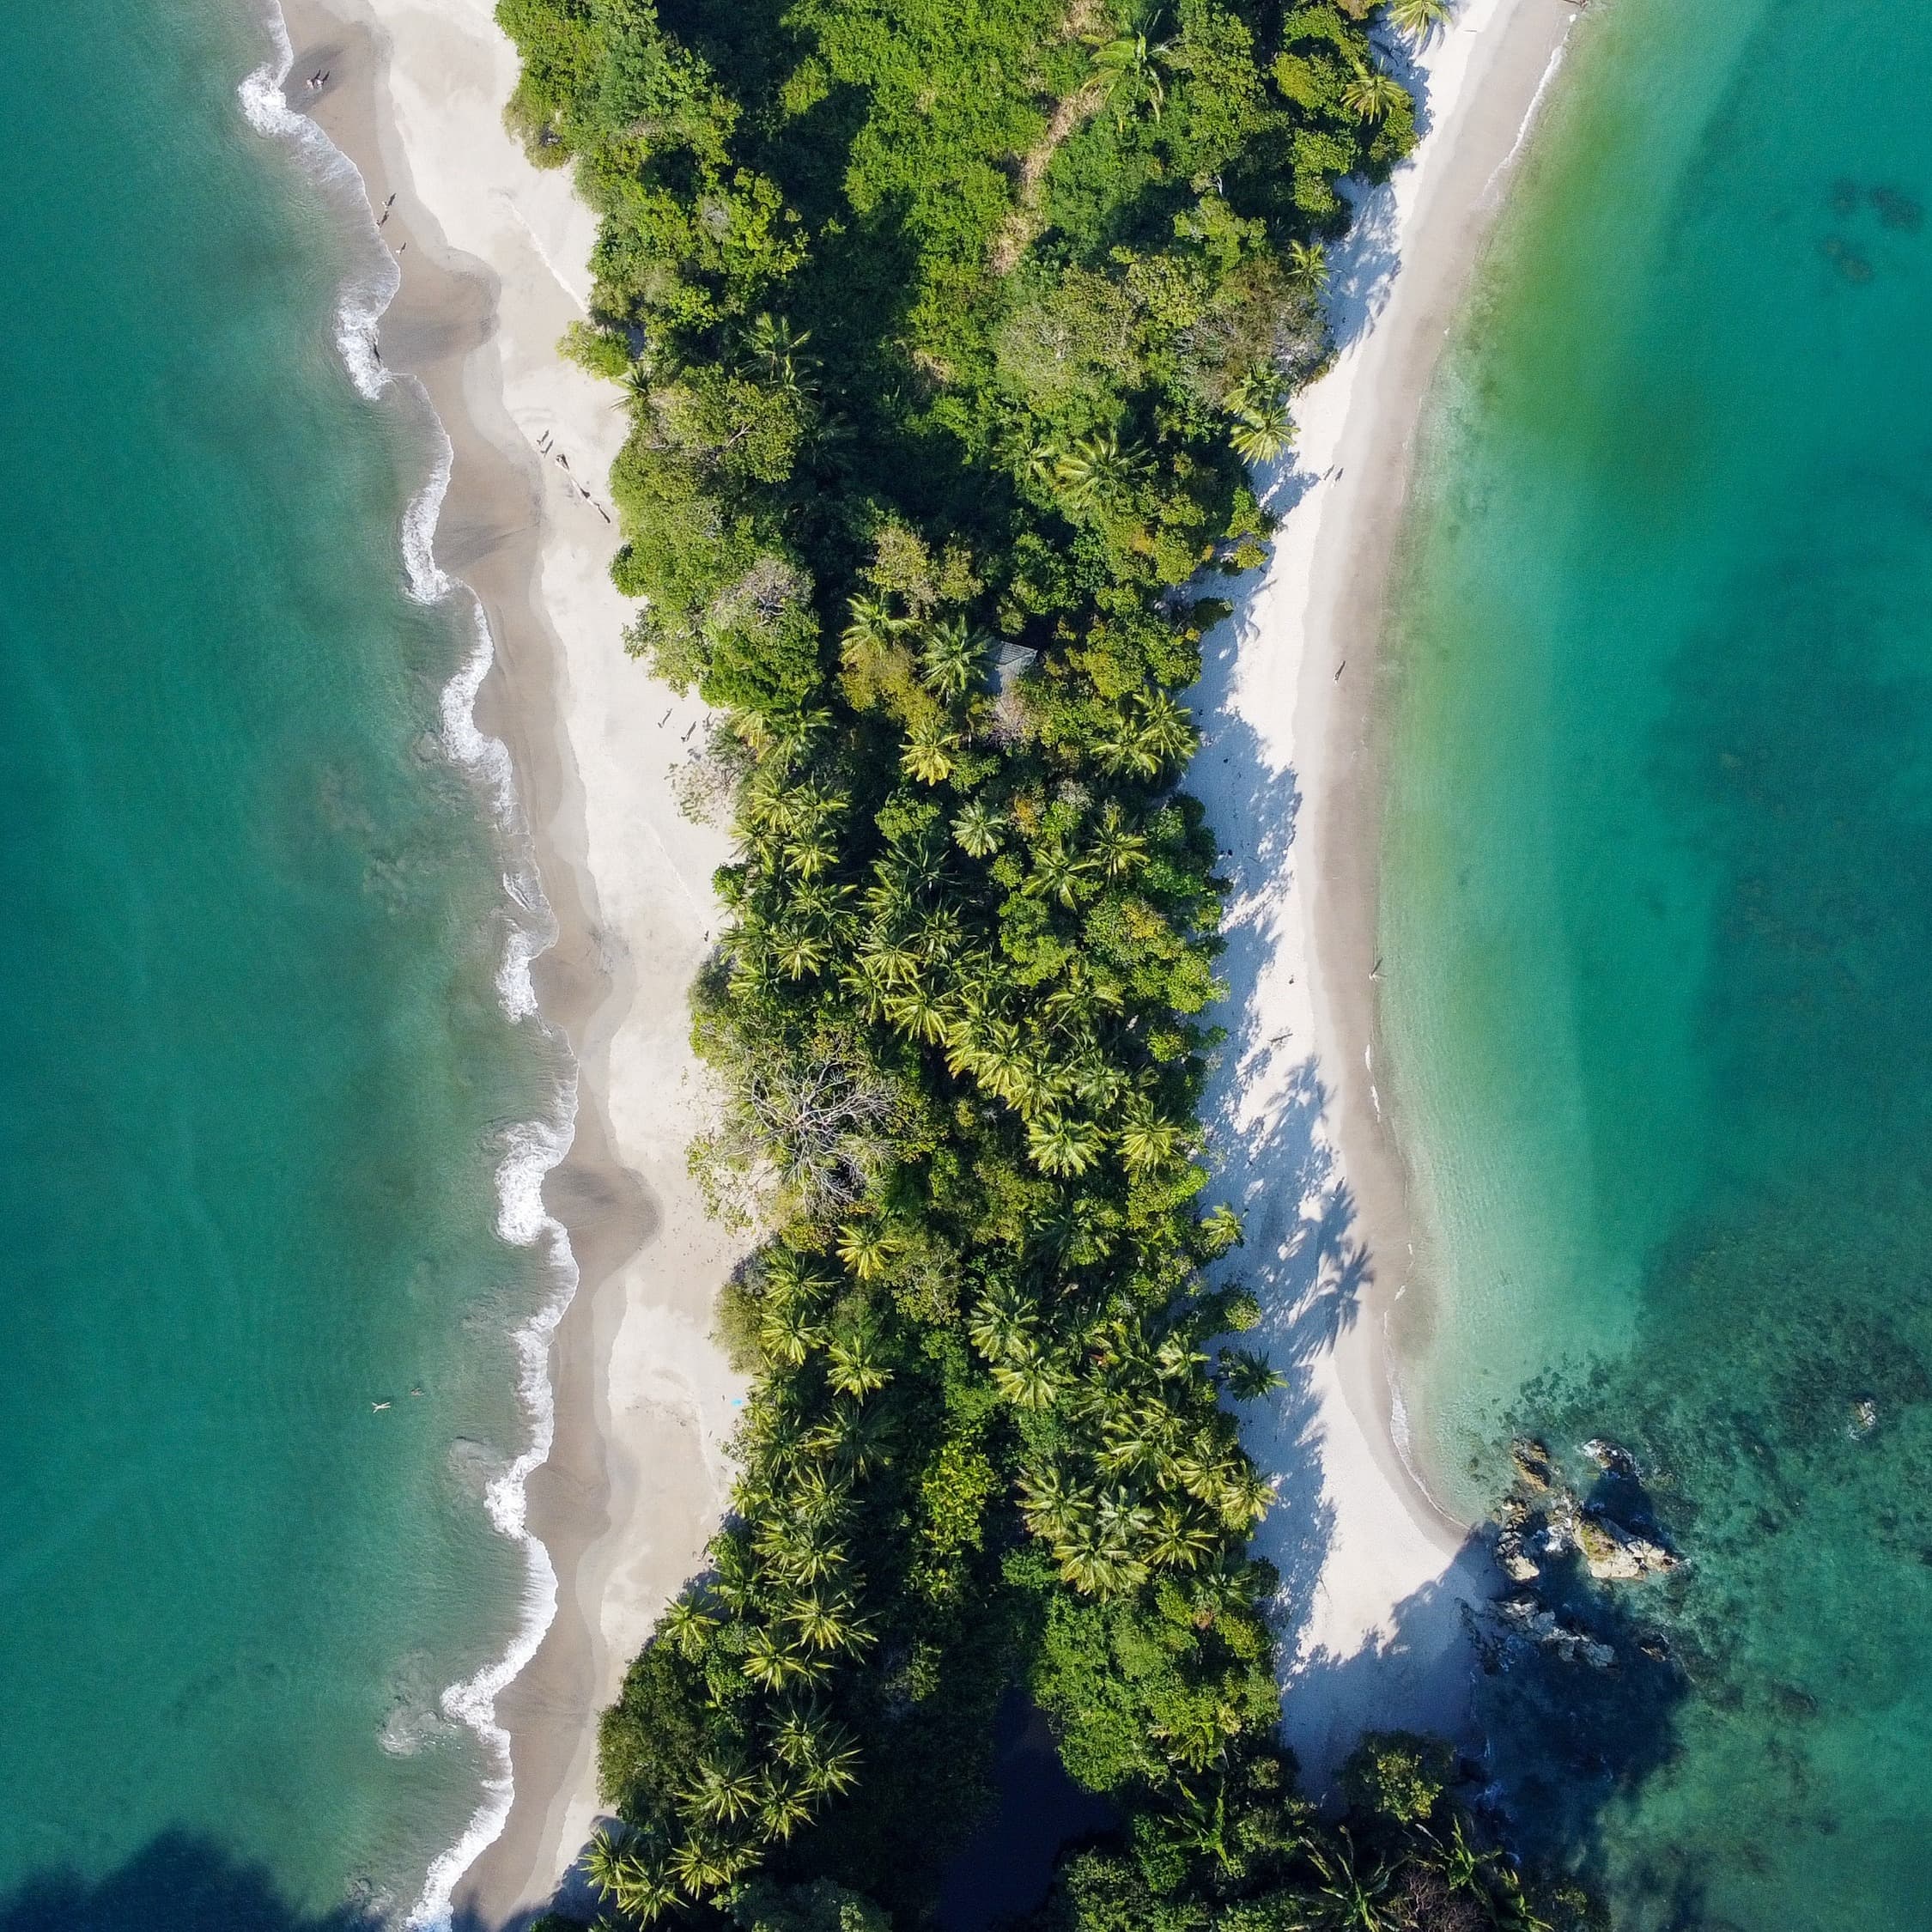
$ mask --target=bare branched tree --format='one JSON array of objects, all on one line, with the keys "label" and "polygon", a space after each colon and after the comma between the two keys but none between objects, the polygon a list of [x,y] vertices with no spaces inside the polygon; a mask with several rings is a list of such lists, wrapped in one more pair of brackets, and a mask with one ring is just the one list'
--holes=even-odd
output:
[{"label": "bare branched tree", "polygon": [[891,1133],[898,1121],[899,1101],[890,1082],[847,1049],[836,1045],[817,1045],[779,1058],[764,1051],[733,1067],[723,1121],[692,1145],[692,1165],[716,1213],[738,1224],[749,1224],[780,1195],[784,1210],[820,1214],[839,1211],[862,1199],[890,1152]]}]

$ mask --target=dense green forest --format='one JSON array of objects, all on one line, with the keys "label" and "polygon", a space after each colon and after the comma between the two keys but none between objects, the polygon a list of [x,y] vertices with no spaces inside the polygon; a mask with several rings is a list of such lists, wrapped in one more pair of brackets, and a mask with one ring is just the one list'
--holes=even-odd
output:
[{"label": "dense green forest", "polygon": [[[1198,1121],[1221,899],[1213,835],[1177,782],[1196,742],[1184,707],[1221,576],[1258,563],[1269,531],[1247,471],[1288,446],[1291,390],[1323,361],[1323,246],[1346,225],[1340,178],[1383,175],[1413,142],[1410,102],[1346,8],[1199,0],[501,0],[524,64],[509,119],[539,163],[569,166],[600,221],[593,315],[568,348],[626,388],[632,433],[613,477],[635,653],[717,708],[690,803],[731,815],[737,854],[717,880],[730,922],[694,996],[696,1035],[727,1101],[693,1158],[716,1205],[768,1236],[725,1298],[724,1331],[752,1378],[731,1516],[604,1721],[602,1778],[625,1828],[598,1842],[594,1869],[619,1922],[695,1918],[781,1931],[914,1924],[987,1804],[994,1707],[1015,1683],[1049,1716],[1067,1772],[1115,1803],[1120,1831],[1066,1863],[1046,1916],[1061,1928],[1537,1925],[1555,1919],[1449,1803],[1442,1754],[1397,1737],[1355,1764],[1346,1823],[1317,1820],[1279,1744],[1269,1571],[1245,1546],[1270,1498],[1223,1399],[1267,1393],[1267,1363],[1229,1340],[1258,1310],[1201,1272],[1240,1242],[1236,1216],[1208,1203]],[[1426,32],[1441,0],[1400,0],[1395,25]]]}]

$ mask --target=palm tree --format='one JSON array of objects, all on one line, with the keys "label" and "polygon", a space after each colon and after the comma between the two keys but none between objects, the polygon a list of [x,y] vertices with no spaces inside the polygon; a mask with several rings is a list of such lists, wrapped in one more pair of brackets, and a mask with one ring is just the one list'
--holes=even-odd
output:
[{"label": "palm tree", "polygon": [[981,799],[969,801],[953,819],[952,830],[955,841],[970,856],[980,860],[990,857],[1000,846],[1004,818]]},{"label": "palm tree", "polygon": [[1311,1842],[1307,1854],[1321,1880],[1316,1895],[1321,1902],[1321,1924],[1341,1932],[1392,1932],[1400,1921],[1393,1907],[1385,1903],[1394,1875],[1393,1868],[1380,1863],[1364,1874],[1358,1862],[1352,1842],[1346,1828],[1338,1832],[1339,1847],[1330,1850]]},{"label": "palm tree", "polygon": [[1249,463],[1273,461],[1286,448],[1293,435],[1285,385],[1273,366],[1263,366],[1252,372],[1231,390],[1227,404],[1235,423],[1229,438],[1236,453]]},{"label": "palm tree", "polygon": [[768,1769],[763,1776],[764,1794],[760,1807],[760,1824],[766,1836],[782,1842],[787,1840],[797,1827],[811,1820],[813,1809],[802,1788]]},{"label": "palm tree", "polygon": [[884,600],[855,596],[848,604],[849,620],[841,635],[841,655],[848,665],[856,666],[877,656],[890,646],[899,633],[906,628],[906,620],[895,616]]},{"label": "palm tree", "polygon": [[1215,1546],[1218,1536],[1198,1516],[1170,1503],[1156,1512],[1147,1544],[1148,1560],[1158,1567],[1194,1569]]},{"label": "palm tree", "polygon": [[1036,848],[1031,872],[1023,889],[1028,896],[1056,898],[1062,906],[1071,908],[1076,905],[1080,884],[1094,868],[1093,860],[1076,854],[1064,845],[1056,841],[1044,842]]},{"label": "palm tree", "polygon": [[1098,1161],[1101,1145],[1100,1133],[1091,1122],[1047,1112],[1029,1125],[1029,1151],[1036,1163],[1047,1174],[1075,1177],[1090,1170]]},{"label": "palm tree", "polygon": [[659,1625],[659,1636],[673,1645],[687,1661],[696,1661],[712,1631],[718,1627],[718,1619],[705,1609],[696,1598],[688,1594],[675,1600],[665,1610]]},{"label": "palm tree", "polygon": [[873,1634],[857,1617],[855,1605],[848,1592],[828,1594],[814,1589],[795,1598],[787,1611],[787,1619],[797,1625],[805,1643],[817,1649],[857,1651],[874,1641]]},{"label": "palm tree", "polygon": [[1343,105],[1360,119],[1368,123],[1382,120],[1408,97],[1400,83],[1386,70],[1356,60],[1351,79],[1346,83],[1342,95]]},{"label": "palm tree", "polygon": [[932,627],[921,653],[922,676],[928,687],[949,700],[963,696],[974,682],[986,655],[986,640],[970,629],[963,619],[954,619]]},{"label": "palm tree", "polygon": [[627,1917],[648,1924],[677,1903],[679,1887],[665,1868],[648,1857],[629,1832],[615,1837],[606,1830],[596,1833],[586,1858],[586,1867],[594,1886]]},{"label": "palm tree", "polygon": [[1145,1107],[1129,1116],[1118,1135],[1118,1145],[1122,1163],[1133,1173],[1151,1173],[1164,1166],[1178,1156],[1186,1142],[1186,1129],[1161,1118]]},{"label": "palm tree", "polygon": [[1165,765],[1182,763],[1193,755],[1197,741],[1187,710],[1177,704],[1167,692],[1157,690],[1142,701],[1139,726],[1134,743],[1142,760],[1152,760],[1154,771]]},{"label": "palm tree", "polygon": [[837,1254],[860,1281],[871,1281],[883,1273],[900,1243],[883,1220],[874,1218],[848,1224],[841,1231],[837,1247]]},{"label": "palm tree", "polygon": [[686,1894],[696,1900],[729,1883],[749,1861],[742,1850],[726,1847],[696,1834],[681,1841],[670,1855],[668,1866]]},{"label": "palm tree", "polygon": [[910,734],[901,755],[901,768],[909,775],[929,786],[937,786],[949,778],[953,769],[952,750],[957,747],[957,738],[933,726],[925,726]]},{"label": "palm tree", "polygon": [[915,981],[888,998],[884,1004],[887,1018],[896,1030],[935,1046],[946,1037],[948,1028],[947,1016],[943,1004],[927,987]]},{"label": "palm tree", "polygon": [[814,1757],[809,1763],[802,1778],[805,1788],[815,1794],[836,1794],[849,1790],[856,1782],[856,1773],[860,1754],[858,1747],[841,1726],[827,1726]]},{"label": "palm tree", "polygon": [[795,981],[807,976],[816,975],[822,969],[829,955],[826,942],[802,927],[792,927],[772,933],[770,952],[772,961],[788,978]]},{"label": "palm tree", "polygon": [[1207,1245],[1209,1255],[1218,1255],[1240,1244],[1244,1239],[1240,1218],[1230,1204],[1223,1201],[1206,1215],[1199,1224],[1200,1233]]},{"label": "palm tree", "polygon": [[860,1398],[884,1386],[890,1379],[890,1371],[884,1366],[884,1353],[875,1333],[868,1327],[862,1327],[829,1345],[827,1379],[836,1392]]},{"label": "palm tree", "polygon": [[1146,839],[1128,828],[1118,802],[1110,800],[1105,807],[1094,843],[1094,854],[1109,880],[1121,879],[1146,863]]},{"label": "palm tree", "polygon": [[1031,1531],[1054,1541],[1065,1541],[1077,1535],[1091,1516],[1093,1505],[1091,1493],[1071,1482],[1059,1465],[1024,1479],[1019,1492],[1021,1510]]},{"label": "palm tree", "polygon": [[1317,240],[1310,242],[1291,241],[1287,246],[1286,257],[1291,283],[1304,295],[1314,298],[1324,292],[1328,283],[1329,275],[1323,243]]},{"label": "palm tree", "polygon": [[981,1300],[969,1327],[969,1335],[975,1346],[991,1361],[1012,1354],[1030,1339],[1037,1321],[1031,1303],[1015,1289],[1000,1289]]},{"label": "palm tree", "polygon": [[745,341],[751,362],[784,387],[795,390],[799,386],[799,364],[811,361],[800,355],[805,344],[811,340],[810,331],[795,332],[786,319],[762,313],[745,331]]},{"label": "palm tree", "polygon": [[1069,505],[1080,513],[1098,507],[1124,494],[1147,469],[1146,459],[1136,446],[1121,444],[1116,429],[1110,428],[1076,440],[1059,458],[1054,471]]},{"label": "palm tree", "polygon": [[1285,1385],[1285,1378],[1273,1368],[1265,1357],[1253,1351],[1223,1349],[1218,1352],[1222,1381],[1229,1394],[1238,1400],[1257,1400]]},{"label": "palm tree", "polygon": [[1095,82],[1105,100],[1124,93],[1133,99],[1145,101],[1154,119],[1159,120],[1164,106],[1164,87],[1157,68],[1169,54],[1170,44],[1152,45],[1145,29],[1126,33],[1098,46],[1094,59]]},{"label": "palm tree", "polygon": [[1023,1409],[1039,1413],[1052,1406],[1060,1388],[1060,1377],[1044,1352],[1030,1342],[1011,1351],[1007,1359],[993,1369],[992,1378],[1005,1397]]},{"label": "palm tree", "polygon": [[1446,24],[1452,14],[1451,0],[1387,0],[1385,16],[1388,22],[1419,42],[1425,41],[1437,27]]},{"label": "palm tree", "polygon": [[734,1822],[754,1814],[759,1795],[756,1778],[740,1759],[721,1760],[700,1759],[697,1782],[680,1795],[699,1816],[718,1822]]},{"label": "palm tree", "polygon": [[835,860],[838,852],[836,842],[827,830],[816,828],[806,835],[789,842],[782,848],[785,859],[801,877],[809,880],[817,878]]},{"label": "palm tree", "polygon": [[1225,1486],[1219,1500],[1224,1519],[1234,1528],[1245,1532],[1261,1521],[1276,1498],[1272,1484],[1250,1465],[1242,1469]]},{"label": "palm tree", "polygon": [[751,1681],[772,1691],[782,1691],[787,1685],[807,1676],[807,1668],[795,1643],[770,1625],[754,1625],[749,1636],[742,1662],[743,1674]]}]

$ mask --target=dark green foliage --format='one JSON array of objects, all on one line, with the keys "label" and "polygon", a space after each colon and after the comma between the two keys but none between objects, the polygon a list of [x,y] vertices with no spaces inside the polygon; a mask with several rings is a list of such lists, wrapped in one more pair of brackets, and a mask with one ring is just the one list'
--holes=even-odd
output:
[{"label": "dark green foliage", "polygon": [[[1355,20],[1241,0],[1184,0],[1156,16],[1106,0],[502,0],[526,66],[510,119],[541,159],[566,154],[601,222],[592,318],[572,352],[626,385],[633,431],[612,477],[635,650],[719,709],[714,789],[733,799],[737,850],[717,879],[729,921],[695,999],[696,1039],[725,1088],[726,1118],[693,1154],[716,1204],[776,1230],[728,1294],[722,1324],[756,1382],[739,1433],[732,1517],[604,1719],[603,1782],[626,1827],[597,1848],[594,1875],[631,1919],[722,1904],[744,1928],[871,1932],[873,1905],[914,1914],[984,1804],[993,1709],[1020,1679],[1054,1722],[1069,1769],[1132,1815],[1135,1852],[1076,1864],[1062,1899],[1071,1923],[1145,1923],[1311,1866],[1307,1817],[1270,1742],[1279,1708],[1264,1605],[1274,1579],[1242,1550],[1269,1498],[1219,1403],[1207,1345],[1252,1313],[1198,1278],[1239,1236],[1227,1209],[1202,1213],[1197,1119],[1220,906],[1212,833],[1174,784],[1196,740],[1176,694],[1198,675],[1201,629],[1225,607],[1173,592],[1205,567],[1249,568],[1267,534],[1243,462],[1285,444],[1287,374],[1321,356],[1318,239],[1339,223],[1335,176],[1386,169],[1412,137]],[[1263,1366],[1223,1353],[1220,1373],[1258,1387]]]},{"label": "dark green foliage", "polygon": [[1405,1732],[1367,1733],[1342,1769],[1341,1790],[1352,1808],[1371,1816],[1381,1814],[1408,1823],[1422,1824],[1429,1818],[1449,1785],[1452,1769],[1449,1749],[1442,1741]]}]

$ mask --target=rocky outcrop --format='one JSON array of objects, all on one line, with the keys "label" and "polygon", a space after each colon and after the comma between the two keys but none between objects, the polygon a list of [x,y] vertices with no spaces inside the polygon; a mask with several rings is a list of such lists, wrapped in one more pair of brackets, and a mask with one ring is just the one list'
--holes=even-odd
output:
[{"label": "rocky outcrop", "polygon": [[1540,1493],[1556,1486],[1558,1479],[1551,1454],[1546,1445],[1538,1439],[1525,1437],[1517,1438],[1511,1443],[1510,1455],[1521,1486],[1534,1493]]},{"label": "rocky outcrop", "polygon": [[1674,1570],[1681,1559],[1662,1542],[1621,1526],[1606,1516],[1586,1512],[1577,1520],[1575,1538],[1592,1577],[1601,1582],[1628,1582]]},{"label": "rocky outcrop", "polygon": [[[1525,1584],[1539,1580],[1546,1564],[1579,1553],[1591,1577],[1601,1583],[1632,1582],[1676,1569],[1681,1560],[1662,1539],[1648,1529],[1619,1522],[1599,1502],[1584,1503],[1563,1480],[1546,1445],[1534,1438],[1519,1437],[1511,1445],[1511,1458],[1518,1477],[1515,1490],[1498,1512],[1493,1551],[1498,1565],[1512,1583]],[[1604,1438],[1592,1438],[1580,1451],[1596,1467],[1618,1480],[1636,1483],[1638,1466],[1628,1449]]]},{"label": "rocky outcrop", "polygon": [[[1628,1584],[1676,1571],[1682,1561],[1648,1517],[1634,1455],[1607,1438],[1592,1438],[1578,1452],[1610,1480],[1592,1484],[1588,1502],[1566,1482],[1546,1444],[1525,1436],[1510,1447],[1516,1480],[1497,1515],[1492,1549],[1496,1563],[1514,1589],[1489,1607],[1480,1620],[1488,1627],[1480,1640],[1492,1668],[1509,1668],[1509,1653],[1528,1645],[1564,1664],[1605,1671],[1619,1664],[1619,1650],[1561,1607],[1568,1598],[1581,1614],[1596,1622],[1587,1601],[1573,1596],[1579,1570],[1596,1584]],[[1638,1634],[1632,1665],[1671,1663],[1669,1646],[1661,1634]]]},{"label": "rocky outcrop", "polygon": [[1555,1655],[1561,1662],[1601,1670],[1613,1668],[1617,1661],[1615,1649],[1567,1621],[1530,1594],[1522,1593],[1503,1600],[1496,1607],[1494,1613],[1499,1624],[1510,1634]]}]

